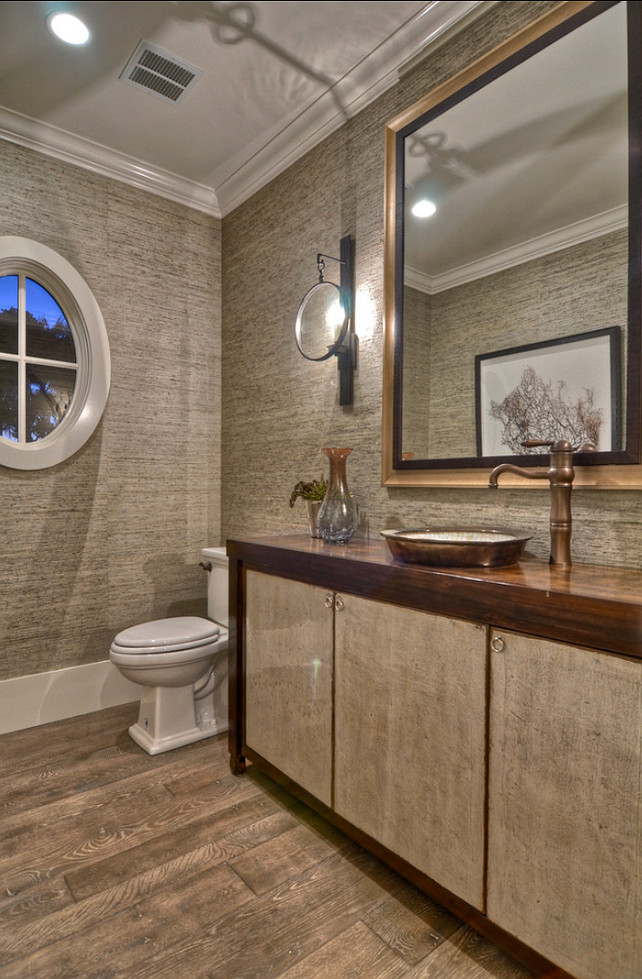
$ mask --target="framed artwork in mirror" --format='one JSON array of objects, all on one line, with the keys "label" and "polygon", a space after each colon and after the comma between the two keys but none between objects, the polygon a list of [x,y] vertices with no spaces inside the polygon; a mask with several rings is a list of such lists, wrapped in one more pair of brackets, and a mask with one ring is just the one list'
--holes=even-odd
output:
[{"label": "framed artwork in mirror", "polygon": [[530,453],[523,445],[526,440],[566,440],[578,449],[586,445],[596,451],[614,451],[620,447],[621,381],[620,326],[608,328],[483,354],[475,356],[476,430],[478,455],[491,458]]}]

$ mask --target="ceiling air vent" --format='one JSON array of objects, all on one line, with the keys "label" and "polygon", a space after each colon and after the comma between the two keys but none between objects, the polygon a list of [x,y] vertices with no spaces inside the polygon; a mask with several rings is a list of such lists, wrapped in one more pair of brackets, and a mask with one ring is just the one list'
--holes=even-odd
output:
[{"label": "ceiling air vent", "polygon": [[204,72],[151,43],[142,41],[119,76],[125,83],[144,89],[158,98],[176,104],[181,101],[190,89],[194,87]]}]

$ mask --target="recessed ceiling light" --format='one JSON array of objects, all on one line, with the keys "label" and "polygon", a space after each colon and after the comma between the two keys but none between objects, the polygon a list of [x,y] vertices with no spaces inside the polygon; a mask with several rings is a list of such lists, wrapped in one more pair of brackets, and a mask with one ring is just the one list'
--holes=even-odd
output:
[{"label": "recessed ceiling light", "polygon": [[90,39],[90,32],[84,23],[78,18],[70,13],[62,12],[58,12],[48,16],[48,24],[53,33],[61,40],[66,43],[74,45],[83,45]]}]

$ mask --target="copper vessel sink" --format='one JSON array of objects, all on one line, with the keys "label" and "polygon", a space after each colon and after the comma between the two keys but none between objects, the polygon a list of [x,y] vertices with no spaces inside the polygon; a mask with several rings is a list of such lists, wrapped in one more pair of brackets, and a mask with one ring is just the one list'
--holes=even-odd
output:
[{"label": "copper vessel sink", "polygon": [[505,567],[517,563],[530,537],[518,532],[501,528],[465,527],[434,527],[381,531],[395,559],[405,563],[415,563],[440,567]]}]

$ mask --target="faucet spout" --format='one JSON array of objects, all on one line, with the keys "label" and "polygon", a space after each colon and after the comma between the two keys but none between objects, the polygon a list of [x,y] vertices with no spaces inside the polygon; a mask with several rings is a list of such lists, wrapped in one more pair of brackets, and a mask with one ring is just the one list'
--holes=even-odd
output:
[{"label": "faucet spout", "polygon": [[548,478],[548,470],[532,470],[516,466],[508,463],[503,463],[494,468],[490,474],[488,485],[490,489],[498,489],[498,477],[505,472],[509,472],[527,478],[533,479]]},{"label": "faucet spout", "polygon": [[551,447],[549,468],[547,470],[522,468],[508,463],[500,464],[492,470],[489,479],[489,488],[498,489],[498,479],[501,474],[507,472],[529,479],[548,478],[551,491],[550,532],[551,542],[550,563],[562,568],[570,568],[572,563],[571,558],[571,531],[572,527],[571,506],[571,492],[575,473],[572,463],[573,449],[569,442],[562,440],[555,442],[543,442],[531,440],[524,445],[546,445]]}]

